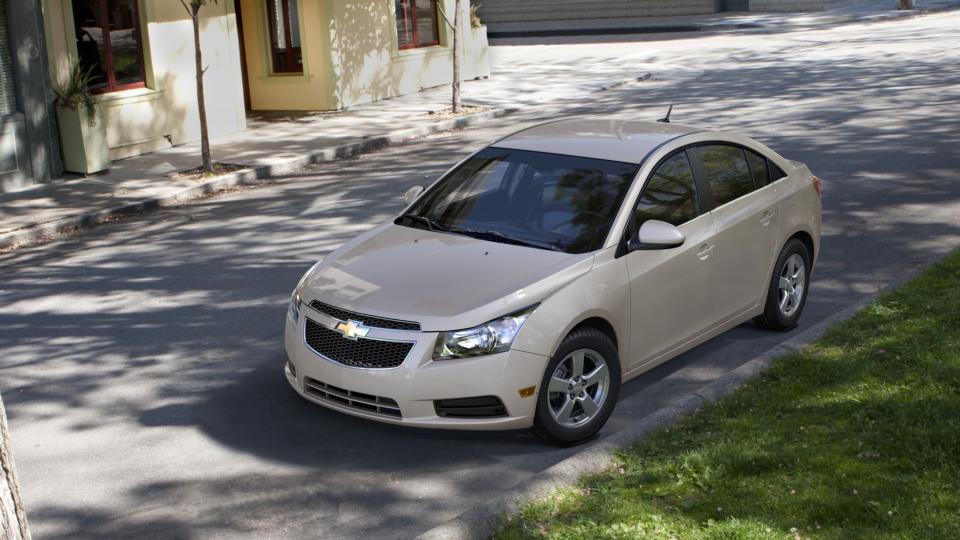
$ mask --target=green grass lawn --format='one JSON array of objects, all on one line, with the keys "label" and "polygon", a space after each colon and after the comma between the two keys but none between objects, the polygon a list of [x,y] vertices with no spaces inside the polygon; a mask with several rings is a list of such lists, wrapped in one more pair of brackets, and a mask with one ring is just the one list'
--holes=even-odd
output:
[{"label": "green grass lawn", "polygon": [[604,473],[582,479],[578,485],[526,506],[495,533],[495,538],[905,538],[960,539],[960,256],[957,252],[899,290],[882,298],[805,350],[779,359],[772,369],[733,394],[670,429],[663,430],[617,455],[613,466]]}]

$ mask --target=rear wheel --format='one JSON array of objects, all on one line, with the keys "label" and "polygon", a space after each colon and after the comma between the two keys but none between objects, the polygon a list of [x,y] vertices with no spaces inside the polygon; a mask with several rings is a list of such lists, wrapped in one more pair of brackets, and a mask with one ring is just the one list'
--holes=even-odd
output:
[{"label": "rear wheel", "polygon": [[541,383],[533,429],[536,434],[548,442],[559,445],[571,445],[587,440],[600,430],[611,414],[617,400],[620,383],[620,365],[616,348],[608,336],[597,330],[590,328],[582,328],[574,331],[566,337],[549,363]]},{"label": "rear wheel", "polygon": [[763,328],[782,331],[791,329],[797,325],[805,304],[808,288],[811,263],[811,256],[805,244],[795,238],[788,241],[781,252],[773,271],[763,314],[754,319],[755,323]]}]

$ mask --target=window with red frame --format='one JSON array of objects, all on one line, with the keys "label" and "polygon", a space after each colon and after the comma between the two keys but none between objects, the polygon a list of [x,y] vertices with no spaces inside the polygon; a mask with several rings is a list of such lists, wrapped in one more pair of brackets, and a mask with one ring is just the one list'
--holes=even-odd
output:
[{"label": "window with red frame", "polygon": [[297,0],[267,0],[268,16],[270,29],[272,72],[277,73],[303,73],[301,41]]},{"label": "window with red frame", "polygon": [[438,17],[437,8],[437,0],[395,0],[398,42],[399,49],[407,49],[439,45]]},{"label": "window with red frame", "polygon": [[96,94],[145,87],[145,78],[138,8],[138,0],[72,0],[78,58],[81,68],[90,70],[93,77],[90,88]]}]

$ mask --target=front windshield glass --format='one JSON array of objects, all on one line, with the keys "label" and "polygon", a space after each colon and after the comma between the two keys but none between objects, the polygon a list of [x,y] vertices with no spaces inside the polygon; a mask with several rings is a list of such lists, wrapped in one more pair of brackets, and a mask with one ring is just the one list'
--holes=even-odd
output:
[{"label": "front windshield glass", "polygon": [[639,166],[634,164],[554,154],[497,148],[487,148],[470,158],[422,197],[407,213],[396,220],[396,224],[455,234],[462,234],[488,240],[572,253],[591,252],[601,247]]}]

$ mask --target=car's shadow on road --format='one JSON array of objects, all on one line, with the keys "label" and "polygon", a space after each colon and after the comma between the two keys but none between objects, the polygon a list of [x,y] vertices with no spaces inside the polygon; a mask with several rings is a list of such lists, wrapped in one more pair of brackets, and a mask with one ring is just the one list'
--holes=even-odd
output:
[{"label": "car's shadow on road", "polygon": [[[331,410],[303,399],[291,389],[282,371],[286,356],[279,348],[275,355],[265,357],[259,365],[205,396],[203,400],[145,410],[137,419],[145,426],[185,425],[198,427],[221,444],[259,456],[292,464],[322,467],[348,467],[369,470],[399,470],[412,471],[422,468],[446,467],[452,464],[471,466],[505,455],[544,451],[545,445],[525,430],[498,432],[430,430],[380,423]],[[469,444],[472,450],[467,456],[462,453],[464,444]]]}]

